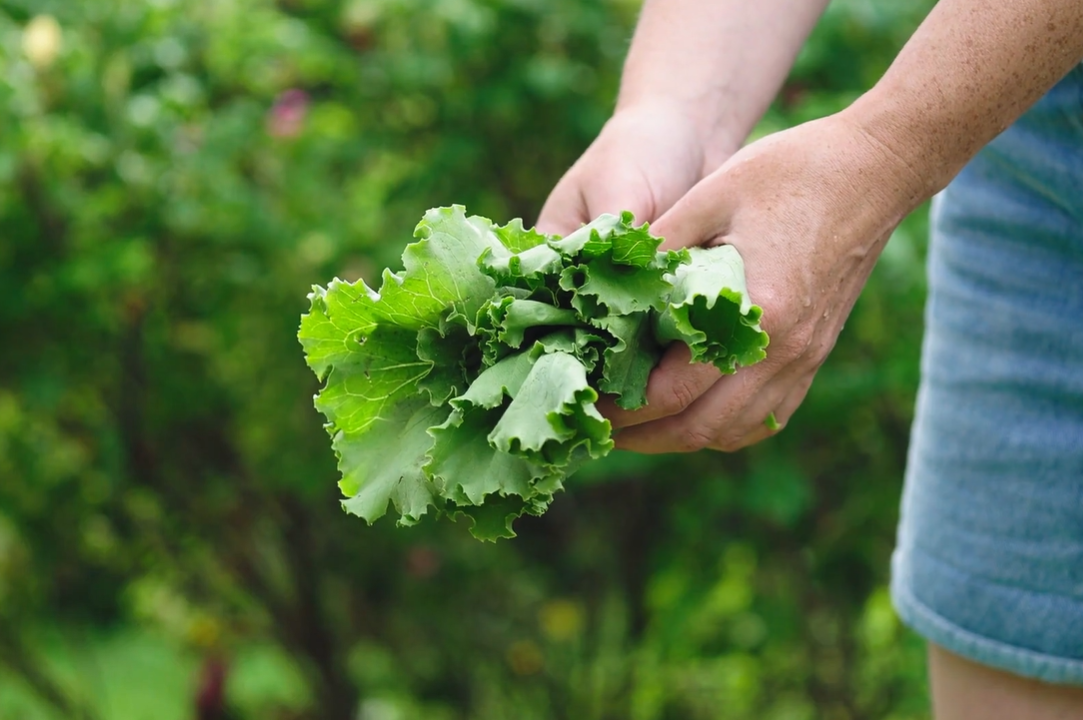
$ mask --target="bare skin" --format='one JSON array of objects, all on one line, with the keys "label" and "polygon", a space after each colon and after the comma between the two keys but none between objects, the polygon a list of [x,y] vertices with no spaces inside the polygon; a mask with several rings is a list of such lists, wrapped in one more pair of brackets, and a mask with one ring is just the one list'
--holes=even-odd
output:
[{"label": "bare skin", "polygon": [[[627,60],[617,111],[600,136],[551,193],[537,224],[543,231],[564,233],[602,213],[628,209],[649,221],[669,248],[724,243],[736,246],[745,260],[750,295],[764,310],[764,328],[773,338],[767,361],[724,378],[708,365],[690,365],[687,348],[673,347],[651,375],[645,408],[632,412],[601,404],[618,431],[617,447],[646,453],[685,452],[708,448],[732,452],[776,433],[763,422],[773,412],[782,427],[796,410],[834,344],[888,237],[903,217],[949,182],[969,159],[1035,102],[1083,57],[1083,3],[1078,0],[941,0],[878,84],[845,111],[775,134],[738,150],[781,83],[826,0],[648,0]],[[932,647],[930,671],[937,720],[1040,720],[1083,717],[1083,691],[1037,683],[984,668]]]},{"label": "bare skin", "polygon": [[[595,142],[552,191],[539,218],[538,228],[548,233],[565,234],[602,214],[631,210],[639,220],[655,221],[694,185],[721,165],[739,148],[779,90],[797,54],[829,0],[760,0],[754,4],[739,0],[647,0],[625,66],[616,111]],[[756,43],[741,42],[751,36],[758,38]]]},{"label": "bare skin", "polygon": [[1075,0],[1022,0],[1007,4],[984,0],[941,0],[879,83],[845,111],[775,134],[745,147],[682,196],[653,226],[671,247],[724,243],[736,246],[745,259],[750,294],[764,309],[764,328],[773,338],[767,361],[725,378],[708,366],[688,364],[682,348],[674,349],[653,373],[647,391],[648,407],[630,413],[609,405],[603,410],[618,428],[617,447],[649,453],[685,452],[708,448],[731,452],[764,439],[774,432],[763,424],[772,411],[782,427],[803,400],[820,365],[826,358],[889,235],[905,215],[946,185],[977,151],[996,136],[1083,58],[1083,4]]},{"label": "bare skin", "polygon": [[1083,688],[1051,685],[1009,674],[967,661],[936,646],[930,644],[929,657],[929,670],[935,720],[1077,720],[1083,717]]}]

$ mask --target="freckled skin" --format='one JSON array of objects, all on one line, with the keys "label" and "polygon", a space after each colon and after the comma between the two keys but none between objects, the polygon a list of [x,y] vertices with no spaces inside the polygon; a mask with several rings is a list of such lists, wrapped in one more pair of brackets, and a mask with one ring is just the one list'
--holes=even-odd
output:
[{"label": "freckled skin", "polygon": [[884,78],[848,111],[860,115],[866,128],[896,151],[932,184],[925,194],[943,187],[979,149],[999,134],[1083,58],[1083,4],[1075,0],[1025,0],[1009,3],[958,0],[939,3],[908,43]]}]

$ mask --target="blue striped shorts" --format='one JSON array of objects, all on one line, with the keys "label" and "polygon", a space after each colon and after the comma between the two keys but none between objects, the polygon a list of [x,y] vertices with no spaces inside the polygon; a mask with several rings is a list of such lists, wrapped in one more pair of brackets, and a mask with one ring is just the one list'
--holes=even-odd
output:
[{"label": "blue striped shorts", "polygon": [[928,266],[929,284],[921,384],[913,430],[892,581],[892,598],[903,621],[929,640],[954,653],[992,667],[1054,683],[1083,685],[1083,66],[1079,66],[977,156],[934,201]]}]

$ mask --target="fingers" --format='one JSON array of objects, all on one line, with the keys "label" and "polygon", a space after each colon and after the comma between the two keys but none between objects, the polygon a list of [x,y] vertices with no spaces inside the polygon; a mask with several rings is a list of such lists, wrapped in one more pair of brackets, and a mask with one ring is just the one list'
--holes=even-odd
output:
[{"label": "fingers", "polygon": [[[771,377],[771,371],[758,368],[748,368],[724,378],[681,413],[624,428],[614,437],[618,448],[644,453],[692,452],[707,448],[730,452],[752,445],[780,432],[804,399],[812,382],[812,375],[796,378],[790,374]],[[768,427],[764,420],[773,412],[778,424],[775,428]]]},{"label": "fingers", "polygon": [[[724,377],[682,412],[622,429],[615,437],[616,447],[646,453],[692,452],[714,446],[724,431],[734,432],[751,400],[759,393],[769,377],[756,367],[743,369],[732,376]],[[784,391],[779,389],[776,397],[767,401],[783,401]],[[752,428],[740,427],[741,432],[748,434]],[[769,410],[762,415],[765,419]]]},{"label": "fingers", "polygon": [[682,343],[676,343],[667,350],[659,364],[651,373],[646,390],[647,403],[645,407],[632,411],[620,409],[611,398],[604,398],[598,402],[598,408],[611,422],[615,429],[645,423],[682,412],[722,378],[722,374],[711,364],[691,362],[691,354],[687,346]]},{"label": "fingers", "polygon": [[[765,394],[769,399],[750,408],[745,415],[745,421],[731,433],[722,432],[708,448],[725,452],[732,452],[758,443],[781,432],[786,426],[805,398],[814,377],[811,376],[791,387],[780,404],[771,409],[767,409],[777,395]],[[775,424],[770,427],[765,420],[768,416],[774,414]]]}]

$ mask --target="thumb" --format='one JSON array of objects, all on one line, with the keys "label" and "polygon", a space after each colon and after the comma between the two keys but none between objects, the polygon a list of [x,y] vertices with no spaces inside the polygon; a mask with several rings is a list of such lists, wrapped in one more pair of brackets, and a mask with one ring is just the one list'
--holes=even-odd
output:
[{"label": "thumb", "polygon": [[722,169],[708,176],[695,185],[668,211],[652,225],[651,231],[655,236],[664,238],[660,250],[672,250],[686,247],[703,246],[728,233],[736,207],[736,191]]}]

